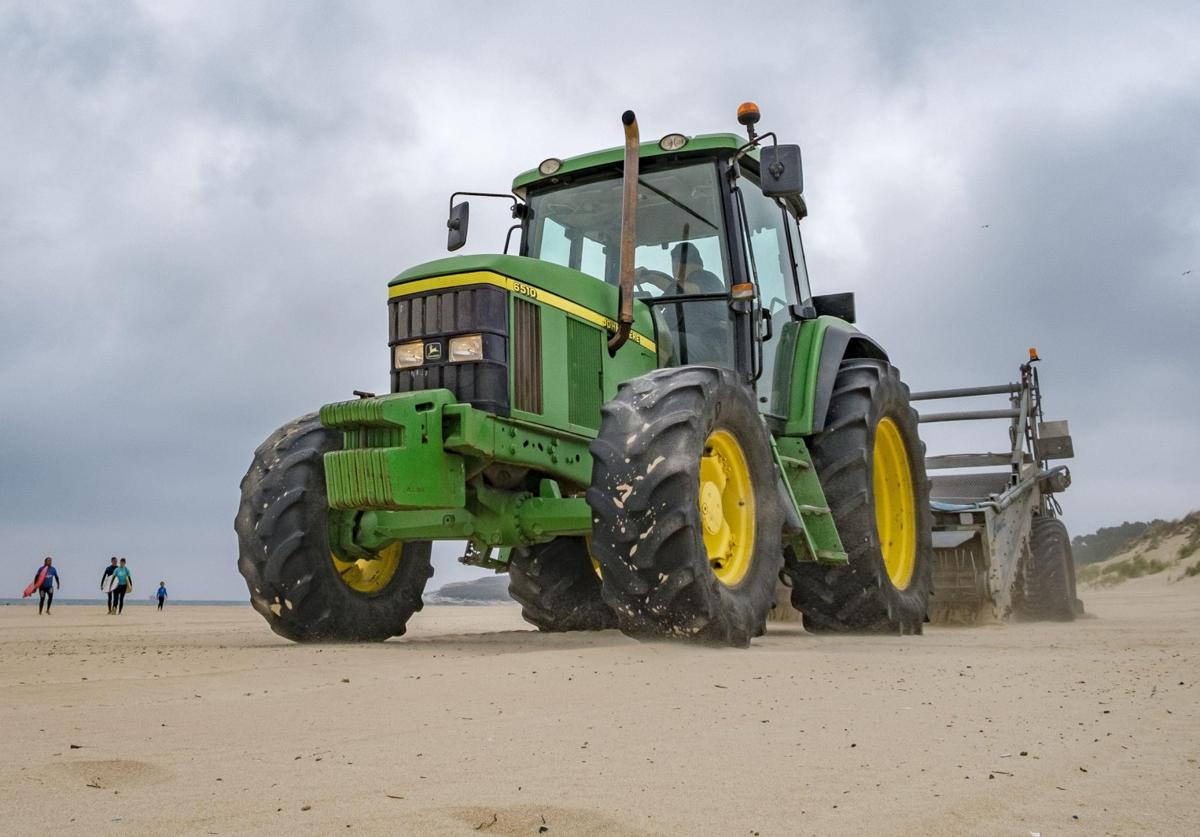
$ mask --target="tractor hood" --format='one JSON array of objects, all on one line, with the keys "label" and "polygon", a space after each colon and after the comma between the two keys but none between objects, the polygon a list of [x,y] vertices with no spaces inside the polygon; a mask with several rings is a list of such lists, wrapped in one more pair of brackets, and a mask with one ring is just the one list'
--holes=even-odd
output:
[{"label": "tractor hood", "polygon": [[[441,259],[414,266],[388,282],[391,289],[410,283],[469,273],[490,273],[513,280],[511,290],[537,298],[537,291],[544,291],[612,321],[614,331],[618,305],[618,289],[592,276],[550,262],[518,256],[493,254],[489,255],[467,255]],[[640,301],[634,300],[634,330],[645,336],[654,336],[655,329],[649,308]]]}]

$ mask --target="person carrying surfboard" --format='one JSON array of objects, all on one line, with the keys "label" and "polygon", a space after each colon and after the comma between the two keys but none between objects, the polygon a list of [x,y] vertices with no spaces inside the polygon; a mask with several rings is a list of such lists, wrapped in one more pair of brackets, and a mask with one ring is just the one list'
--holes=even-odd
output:
[{"label": "person carrying surfboard", "polygon": [[42,566],[37,569],[34,581],[24,592],[25,597],[31,596],[35,588],[39,595],[39,615],[43,614],[43,606],[46,614],[50,614],[55,586],[61,587],[57,570],[52,564],[52,557],[46,557]]},{"label": "person carrying surfboard", "polygon": [[100,586],[101,591],[106,592],[107,596],[108,613],[111,615],[114,609],[114,595],[113,591],[116,583],[115,572],[118,567],[118,557],[112,556],[110,565],[105,568],[102,575]]}]

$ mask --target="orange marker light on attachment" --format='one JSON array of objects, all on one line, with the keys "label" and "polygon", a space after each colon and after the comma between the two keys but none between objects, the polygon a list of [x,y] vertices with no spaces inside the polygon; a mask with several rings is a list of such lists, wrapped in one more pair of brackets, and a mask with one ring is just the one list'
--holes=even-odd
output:
[{"label": "orange marker light on attachment", "polygon": [[755,124],[759,121],[761,116],[759,108],[757,104],[752,102],[743,102],[737,109],[737,121],[742,125],[747,126],[751,126]]},{"label": "orange marker light on attachment", "polygon": [[1040,359],[1038,355],[1038,350],[1033,347],[1029,347],[1029,355],[1030,361],[1036,361]]}]

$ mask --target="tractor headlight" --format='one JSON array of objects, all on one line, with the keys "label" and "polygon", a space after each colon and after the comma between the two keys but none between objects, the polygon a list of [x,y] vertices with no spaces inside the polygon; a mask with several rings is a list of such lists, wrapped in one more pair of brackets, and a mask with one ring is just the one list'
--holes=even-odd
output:
[{"label": "tractor headlight", "polygon": [[659,142],[659,147],[665,151],[676,151],[682,149],[689,141],[688,137],[682,134],[676,133],[671,133],[662,137]]},{"label": "tractor headlight", "polygon": [[478,361],[483,359],[483,340],[481,334],[472,334],[451,338],[448,345],[449,355],[449,361],[454,362]]},{"label": "tractor headlight", "polygon": [[413,341],[394,346],[394,366],[398,369],[409,368],[421,365],[423,361],[424,345],[422,341]]}]

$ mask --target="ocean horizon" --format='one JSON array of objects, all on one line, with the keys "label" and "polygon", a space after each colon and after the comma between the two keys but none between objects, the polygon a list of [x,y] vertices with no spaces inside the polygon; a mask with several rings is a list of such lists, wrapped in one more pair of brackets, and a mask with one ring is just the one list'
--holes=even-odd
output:
[{"label": "ocean horizon", "polygon": [[[207,600],[177,599],[167,598],[167,606],[196,605],[243,606],[249,606],[249,600]],[[106,604],[106,600],[102,598],[61,598],[56,595],[53,606],[66,605],[89,605],[102,606]],[[39,598],[35,595],[28,598],[15,597],[11,598],[0,598],[0,606],[19,605],[29,603],[36,605]],[[125,597],[125,606],[157,606],[157,599],[136,599]]]},{"label": "ocean horizon", "polygon": [[[515,604],[510,600],[480,600],[452,597],[439,597],[436,592],[426,594],[424,603],[429,606],[482,606]],[[241,606],[250,607],[249,600],[210,600],[176,599],[167,598],[166,606]],[[53,606],[105,606],[106,599],[59,598],[55,596]],[[27,598],[18,597],[0,598],[0,606],[17,606],[30,604],[37,606],[37,595]],[[125,599],[125,606],[157,606],[157,599]]]}]

